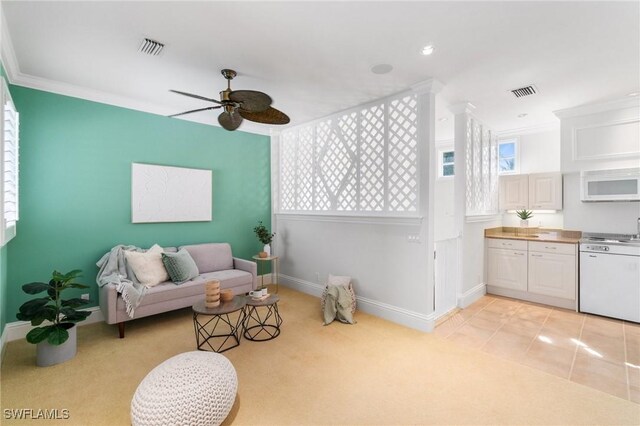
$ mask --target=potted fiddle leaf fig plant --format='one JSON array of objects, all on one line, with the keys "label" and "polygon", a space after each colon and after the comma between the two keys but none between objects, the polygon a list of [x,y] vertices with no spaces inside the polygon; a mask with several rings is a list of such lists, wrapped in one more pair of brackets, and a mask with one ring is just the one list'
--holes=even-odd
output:
[{"label": "potted fiddle leaf fig plant", "polygon": [[270,233],[270,231],[263,225],[262,221],[259,221],[257,226],[253,229],[259,241],[264,245],[263,251],[259,253],[259,257],[265,258],[271,255],[270,245],[273,240],[275,233]]},{"label": "potted fiddle leaf fig plant", "polygon": [[516,214],[521,220],[521,227],[528,227],[528,219],[529,219],[534,216],[533,215],[533,211],[524,209],[522,210],[516,210]]},{"label": "potted fiddle leaf fig plant", "polygon": [[[16,316],[18,320],[29,321],[35,327],[25,336],[28,342],[37,345],[37,366],[45,366],[58,364],[74,357],[76,353],[76,323],[84,320],[90,315],[89,311],[75,310],[78,308],[89,303],[87,300],[79,298],[61,299],[61,293],[66,289],[85,289],[90,287],[73,281],[81,275],[81,270],[73,270],[65,274],[53,270],[52,276],[48,283],[42,282],[34,282],[23,285],[22,288],[25,293],[33,295],[46,292],[46,296],[32,299],[21,305]],[[48,321],[47,325],[41,325],[44,321]]]}]

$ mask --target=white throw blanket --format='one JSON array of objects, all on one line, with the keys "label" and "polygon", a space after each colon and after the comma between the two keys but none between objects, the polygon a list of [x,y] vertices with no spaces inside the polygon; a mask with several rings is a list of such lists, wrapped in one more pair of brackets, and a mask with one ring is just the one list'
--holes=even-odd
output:
[{"label": "white throw blanket", "polygon": [[134,273],[127,268],[124,251],[145,251],[140,248],[135,246],[118,245],[114,247],[101,258],[96,264],[100,268],[96,279],[98,286],[102,287],[107,284],[112,283],[116,285],[116,290],[121,294],[126,306],[126,313],[133,319],[135,310],[140,303],[146,291],[146,287],[138,282]]}]

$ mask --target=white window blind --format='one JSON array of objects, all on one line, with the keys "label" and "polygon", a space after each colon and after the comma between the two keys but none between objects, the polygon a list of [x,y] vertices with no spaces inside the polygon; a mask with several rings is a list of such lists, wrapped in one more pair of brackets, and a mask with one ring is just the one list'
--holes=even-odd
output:
[{"label": "white window blind", "polygon": [[481,123],[470,117],[467,121],[466,150],[466,216],[473,216],[498,214],[498,153],[496,140],[490,130],[485,129]]},{"label": "white window blind", "polygon": [[280,139],[280,212],[325,212],[357,214],[394,214],[409,215],[417,212],[419,184],[418,176],[417,95],[410,94],[332,116],[318,122],[284,131]]},{"label": "white window blind", "polygon": [[2,229],[1,228],[2,245],[6,244],[9,240],[15,236],[17,223],[19,216],[19,204],[18,200],[19,188],[18,182],[19,174],[19,116],[11,97],[5,80],[3,78],[2,83],[2,146],[0,151],[1,159],[1,178],[0,182],[1,186],[1,209],[0,209]]}]

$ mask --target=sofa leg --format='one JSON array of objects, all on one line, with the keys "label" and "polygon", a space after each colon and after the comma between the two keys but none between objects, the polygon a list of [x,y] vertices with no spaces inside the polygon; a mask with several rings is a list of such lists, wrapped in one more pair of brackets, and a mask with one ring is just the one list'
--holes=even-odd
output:
[{"label": "sofa leg", "polygon": [[120,322],[119,324],[118,322],[119,338],[124,338],[125,336],[125,324],[124,322]]}]

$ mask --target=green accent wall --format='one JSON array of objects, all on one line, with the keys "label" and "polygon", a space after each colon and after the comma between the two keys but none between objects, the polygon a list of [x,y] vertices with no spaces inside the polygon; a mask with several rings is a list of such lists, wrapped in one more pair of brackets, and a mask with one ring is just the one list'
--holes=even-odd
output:
[{"label": "green accent wall", "polygon": [[[54,269],[65,272],[75,268],[84,270],[82,282],[91,285],[90,293],[91,305],[97,305],[96,262],[116,244],[131,244],[147,248],[156,243],[167,246],[206,242],[230,242],[235,256],[249,259],[262,248],[252,230],[259,219],[270,227],[270,137],[237,131],[229,132],[219,128],[16,86],[10,91],[20,115],[20,216],[16,237],[7,245],[7,322],[14,321],[18,307],[29,298],[21,290],[21,284],[33,281],[47,280]],[[209,169],[213,171],[213,220],[209,222],[131,224],[131,162]]]},{"label": "green accent wall", "polygon": [[[7,262],[7,250],[4,246],[0,248],[0,334],[4,333],[5,324],[10,320],[7,313],[8,303],[7,296],[8,298],[7,289],[7,270],[6,266]],[[6,73],[1,60],[0,63],[0,78],[6,79]]]}]

